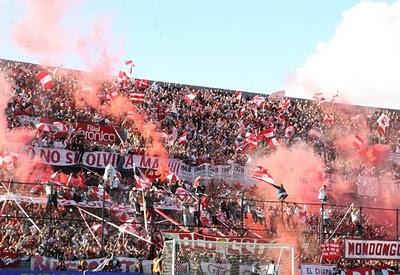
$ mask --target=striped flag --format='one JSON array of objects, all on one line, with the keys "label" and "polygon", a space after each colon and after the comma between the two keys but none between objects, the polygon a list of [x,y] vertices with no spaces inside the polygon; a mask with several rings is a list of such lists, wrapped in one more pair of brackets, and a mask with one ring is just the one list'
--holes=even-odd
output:
[{"label": "striped flag", "polygon": [[322,258],[328,259],[332,260],[341,258],[340,247],[339,243],[327,242],[326,243],[322,243],[320,249],[321,247],[321,254]]},{"label": "striped flag", "polygon": [[129,93],[129,100],[133,103],[141,103],[145,101],[145,95],[144,91],[140,91],[134,90]]},{"label": "striped flag", "polygon": [[37,73],[35,77],[40,82],[42,86],[45,90],[49,90],[53,88],[54,86],[54,82],[52,78],[49,73],[44,71],[41,71]]}]

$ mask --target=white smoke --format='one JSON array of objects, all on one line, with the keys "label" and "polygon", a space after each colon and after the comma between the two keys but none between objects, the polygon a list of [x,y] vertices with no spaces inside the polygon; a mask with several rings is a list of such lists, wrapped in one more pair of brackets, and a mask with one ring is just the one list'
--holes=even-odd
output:
[{"label": "white smoke", "polygon": [[400,0],[392,4],[363,1],[352,8],[344,12],[342,21],[337,27],[334,35],[329,41],[318,43],[315,52],[306,59],[304,64],[296,72],[293,78],[288,81],[285,88],[289,96],[309,98],[316,92],[323,92],[328,98],[339,91],[342,101],[353,104],[400,109]]}]

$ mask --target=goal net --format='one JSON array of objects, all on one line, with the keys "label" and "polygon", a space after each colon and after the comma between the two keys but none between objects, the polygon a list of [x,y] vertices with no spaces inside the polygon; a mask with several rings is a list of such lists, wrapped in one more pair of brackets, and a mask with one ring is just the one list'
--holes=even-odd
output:
[{"label": "goal net", "polygon": [[[172,239],[164,242],[164,246],[162,256],[162,274],[178,274],[183,275],[196,274],[209,275],[213,274],[228,275],[272,274],[281,275],[295,274],[294,253],[294,246],[283,244],[234,242],[216,241],[194,240],[180,240]],[[274,273],[267,273],[274,269]]]}]

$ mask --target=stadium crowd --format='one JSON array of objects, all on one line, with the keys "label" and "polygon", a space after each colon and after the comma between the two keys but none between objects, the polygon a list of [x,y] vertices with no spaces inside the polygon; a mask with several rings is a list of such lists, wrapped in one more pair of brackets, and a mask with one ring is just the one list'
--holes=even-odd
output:
[{"label": "stadium crowd", "polygon": [[[37,147],[64,148],[80,152],[95,151],[118,152],[128,154],[145,154],[148,142],[133,125],[122,116],[116,118],[105,114],[111,95],[115,92],[128,97],[133,93],[144,93],[144,102],[135,103],[136,108],[166,136],[177,134],[173,142],[165,142],[169,156],[183,160],[187,165],[212,164],[236,164],[245,165],[249,160],[253,147],[248,139],[270,128],[275,128],[274,134],[278,141],[289,146],[301,140],[313,145],[316,152],[324,158],[327,172],[349,177],[361,171],[378,177],[384,170],[380,167],[360,167],[356,170],[349,168],[350,164],[336,157],[334,126],[340,125],[342,133],[354,133],[365,116],[370,133],[368,143],[388,144],[393,152],[400,152],[398,145],[400,115],[397,111],[358,107],[343,107],[319,96],[315,101],[296,99],[274,100],[252,94],[166,83],[146,83],[138,86],[134,81],[111,79],[101,81],[99,95],[100,108],[96,108],[83,104],[75,93],[83,73],[64,69],[50,71],[55,85],[46,92],[35,76],[42,69],[37,65],[0,60],[0,69],[13,84],[11,97],[7,106],[8,128],[28,127],[35,128],[32,122],[19,122],[18,116],[42,117],[61,121],[69,128],[64,135],[56,135],[49,131],[38,131],[30,145]],[[76,207],[53,204],[39,204],[20,202],[20,207],[13,201],[1,201],[1,216],[0,246],[1,250],[29,256],[38,254],[63,260],[74,260],[96,258],[108,255],[153,259],[162,248],[161,231],[179,231],[184,229],[212,235],[245,235],[254,237],[275,238],[281,236],[282,231],[300,232],[298,262],[319,262],[319,242],[322,230],[326,239],[342,218],[347,209],[326,206],[330,214],[321,215],[320,206],[291,203],[268,203],[260,201],[255,187],[246,187],[238,184],[229,188],[229,184],[222,179],[201,180],[196,182],[162,180],[150,171],[143,171],[144,176],[151,180],[151,186],[143,192],[137,188],[136,178],[128,173],[122,173],[117,183],[103,179],[101,173],[85,171],[81,168],[73,171],[81,182],[76,186],[52,186],[50,192],[60,200],[72,200],[76,202],[86,202],[102,200],[101,193],[103,186],[109,203],[127,207],[133,234],[125,234],[121,227],[128,220],[110,207],[103,212],[99,208],[90,212],[99,217],[103,216],[116,227],[104,224],[92,216],[83,213]],[[369,216],[363,212],[358,218],[348,219],[335,235],[336,240],[350,235],[378,239],[390,238],[394,225],[379,225]],[[123,140],[110,145],[89,143],[77,135],[74,129],[77,122],[85,122],[114,125],[118,129]],[[13,183],[8,187],[16,193],[40,197],[49,194],[44,186],[37,188],[33,185]],[[376,121],[383,111],[391,119],[391,126],[383,135],[376,131]],[[265,140],[257,139],[257,154],[267,154],[275,149]],[[400,175],[395,163],[390,163],[392,173],[395,179]],[[177,205],[177,210],[163,210],[162,206],[169,204]],[[195,98],[188,103],[187,94],[196,94]],[[186,190],[186,194],[176,194],[179,187]],[[355,265],[360,264],[341,261],[342,265]],[[26,219],[25,210],[32,219]],[[321,218],[324,225],[321,230]]]}]

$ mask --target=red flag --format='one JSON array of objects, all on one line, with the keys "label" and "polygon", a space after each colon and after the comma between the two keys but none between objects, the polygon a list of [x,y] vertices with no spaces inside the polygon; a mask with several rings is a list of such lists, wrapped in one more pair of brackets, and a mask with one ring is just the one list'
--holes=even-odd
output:
[{"label": "red flag", "polygon": [[274,128],[270,128],[266,129],[260,132],[257,136],[257,140],[270,139],[274,137]]},{"label": "red flag", "polygon": [[185,131],[185,133],[184,131],[178,139],[178,144],[182,145],[186,145],[188,143],[187,138],[187,137],[189,133]]},{"label": "red flag", "polygon": [[134,103],[140,103],[145,101],[145,95],[144,91],[138,91],[132,90],[129,94],[129,100]]},{"label": "red flag", "polygon": [[288,98],[284,99],[280,102],[280,103],[277,110],[279,112],[283,112],[287,110],[290,105],[290,99]]},{"label": "red flag", "polygon": [[121,71],[120,71],[118,75],[117,81],[119,82],[117,83],[127,82],[129,79],[129,77],[127,76],[125,72]]},{"label": "red flag", "polygon": [[255,103],[257,107],[260,107],[262,103],[263,104],[265,102],[265,98],[261,96],[255,96],[253,99],[253,103]]},{"label": "red flag", "polygon": [[327,124],[332,124],[334,119],[333,115],[331,114],[325,114],[323,121],[324,124],[329,125]]},{"label": "red flag", "polygon": [[242,93],[240,91],[236,91],[234,94],[235,99],[240,102],[242,97]]},{"label": "red flag", "polygon": [[265,168],[261,166],[257,166],[253,173],[253,174],[252,178],[260,180],[264,182],[274,184],[274,180],[272,176],[269,174],[268,169]]},{"label": "red flag", "polygon": [[294,130],[294,126],[290,125],[291,126],[286,127],[285,132],[285,137],[289,137],[293,135],[295,128]]},{"label": "red flag", "polygon": [[149,81],[144,79],[135,79],[134,84],[136,86],[140,88],[147,89],[149,86]]},{"label": "red flag", "polygon": [[386,114],[382,113],[378,119],[377,118],[378,129],[377,129],[379,134],[382,136],[385,135],[386,131],[386,128],[389,127],[390,123],[390,119]]},{"label": "red flag", "polygon": [[329,260],[340,259],[341,257],[340,248],[339,243],[330,242],[326,242],[326,243],[321,244],[321,254],[322,258],[329,259]]},{"label": "red flag", "polygon": [[125,65],[128,66],[129,70],[129,73],[132,74],[133,67],[135,67],[135,65],[132,60],[127,60],[126,62],[125,60]]},{"label": "red flag", "polygon": [[245,140],[240,144],[239,143],[238,148],[239,150],[243,150],[247,149],[250,150],[254,150],[258,144],[257,137],[254,133],[247,132],[245,136]]},{"label": "red flag", "polygon": [[54,87],[54,83],[52,78],[49,73],[48,73],[44,71],[41,71],[35,75],[36,79],[39,80],[42,86],[45,90],[49,90],[53,88]]},{"label": "red flag", "polygon": [[191,104],[196,97],[197,97],[197,93],[192,93],[187,95],[184,97],[184,101],[185,100],[187,104]]}]

